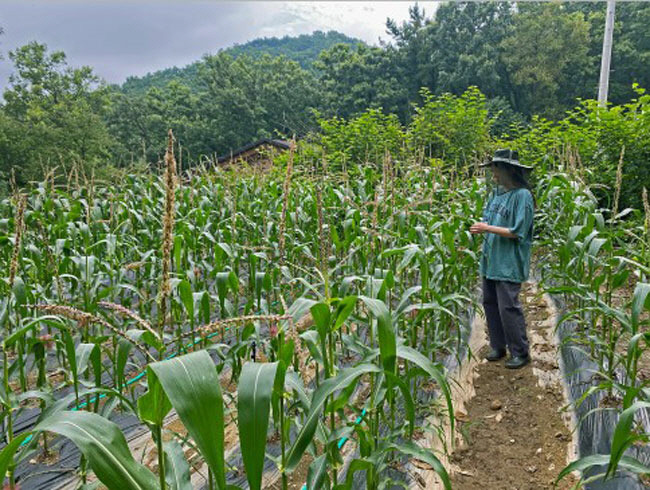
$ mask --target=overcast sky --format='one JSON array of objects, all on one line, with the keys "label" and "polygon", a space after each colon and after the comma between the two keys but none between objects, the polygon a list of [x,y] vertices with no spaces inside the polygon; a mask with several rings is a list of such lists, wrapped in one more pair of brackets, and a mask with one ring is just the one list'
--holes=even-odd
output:
[{"label": "overcast sky", "polygon": [[[47,44],[50,50],[64,50],[71,66],[91,65],[97,74],[109,82],[121,82],[131,75],[140,75],[171,66],[184,66],[198,59],[204,54],[257,38],[311,33],[316,30],[335,30],[376,45],[379,38],[386,40],[385,21],[388,16],[400,22],[408,18],[408,9],[414,2],[292,2],[161,0],[22,0],[16,1],[0,0],[0,25],[5,30],[0,39],[0,50],[4,58],[0,63],[0,89],[6,86],[12,67],[7,55],[8,51],[34,40]],[[419,2],[429,16],[435,9],[435,1]]]}]

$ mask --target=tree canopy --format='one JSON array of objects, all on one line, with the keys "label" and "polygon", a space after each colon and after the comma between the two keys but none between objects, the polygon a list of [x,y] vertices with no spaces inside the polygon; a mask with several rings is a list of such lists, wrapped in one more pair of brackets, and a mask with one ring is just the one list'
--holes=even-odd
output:
[{"label": "tree canopy", "polygon": [[[261,39],[212,54],[184,68],[171,68],[139,78],[130,78],[121,86],[106,86],[89,67],[69,68],[64,54],[35,42],[15,50],[8,55],[15,67],[0,110],[0,179],[6,180],[11,167],[19,169],[17,180],[25,182],[53,166],[71,164],[124,166],[137,162],[153,164],[161,158],[166,130],[173,127],[186,165],[221,155],[258,138],[300,136],[323,129],[320,121],[334,117],[348,119],[365,114],[368,109],[396,117],[403,126],[423,117],[418,108],[445,94],[460,96],[470,87],[478,87],[492,120],[488,131],[497,136],[508,131],[511,123],[527,125],[536,115],[557,120],[578,104],[576,100],[596,97],[605,10],[605,3],[453,2],[441,4],[431,16],[416,4],[410,8],[410,18],[402,23],[386,20],[386,40],[374,47],[335,32],[281,38]],[[638,97],[632,86],[650,87],[650,4],[625,2],[617,6],[609,100],[623,105]]]}]

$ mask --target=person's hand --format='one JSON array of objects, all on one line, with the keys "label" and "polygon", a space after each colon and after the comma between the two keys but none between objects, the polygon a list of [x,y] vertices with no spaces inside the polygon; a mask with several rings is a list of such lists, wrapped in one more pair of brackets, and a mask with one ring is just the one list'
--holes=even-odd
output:
[{"label": "person's hand", "polygon": [[488,229],[489,225],[487,223],[483,222],[477,222],[470,226],[470,232],[473,234],[482,234],[488,231]]}]

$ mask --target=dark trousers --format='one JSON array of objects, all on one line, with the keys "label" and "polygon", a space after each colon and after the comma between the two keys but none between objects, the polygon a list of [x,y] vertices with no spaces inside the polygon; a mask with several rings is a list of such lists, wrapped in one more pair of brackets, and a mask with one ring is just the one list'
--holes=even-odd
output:
[{"label": "dark trousers", "polygon": [[526,356],[529,352],[529,345],[526,333],[526,326],[523,311],[518,297],[521,287],[521,283],[493,280],[483,277],[483,302],[490,339],[490,344],[493,349],[502,350],[507,346],[511,356]]}]

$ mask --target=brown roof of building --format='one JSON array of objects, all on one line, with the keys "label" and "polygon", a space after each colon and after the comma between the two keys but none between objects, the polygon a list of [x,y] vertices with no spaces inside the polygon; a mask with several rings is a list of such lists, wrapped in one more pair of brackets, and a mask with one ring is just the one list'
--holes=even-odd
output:
[{"label": "brown roof of building", "polygon": [[274,139],[267,139],[261,139],[238,149],[234,151],[227,155],[221,157],[217,159],[217,163],[223,163],[235,159],[240,155],[257,147],[267,144],[285,150],[290,148],[289,142],[284,140]]}]

